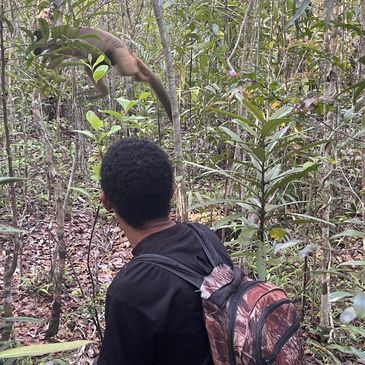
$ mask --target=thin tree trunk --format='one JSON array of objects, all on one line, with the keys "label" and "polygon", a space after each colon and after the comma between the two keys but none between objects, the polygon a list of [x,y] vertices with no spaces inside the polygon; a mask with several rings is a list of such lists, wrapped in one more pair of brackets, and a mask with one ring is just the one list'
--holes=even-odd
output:
[{"label": "thin tree trunk", "polygon": [[[363,32],[360,37],[358,57],[360,58],[365,56],[365,0],[361,0],[361,7],[360,5],[361,14],[360,18],[361,22],[361,27]],[[361,175],[361,179],[362,191],[365,192],[365,135],[361,137],[363,141],[362,146],[362,156]],[[358,73],[359,77],[358,81],[364,80],[365,70],[365,64],[358,62],[359,67],[359,71]],[[363,192],[362,197],[363,206],[362,213],[362,218],[365,223],[365,208],[364,210],[365,202],[365,195]],[[362,130],[365,131],[365,112],[363,112],[361,124]],[[363,240],[363,246],[365,249],[365,237]]]},{"label": "thin tree trunk", "polygon": [[[6,71],[5,43],[4,26],[5,22],[3,21],[4,15],[4,4],[2,1],[0,9],[0,38],[1,60],[1,93],[2,115],[4,124],[5,140],[5,146],[7,161],[8,173],[9,177],[14,177],[13,165],[8,117],[7,100]],[[12,317],[12,279],[16,268],[20,246],[20,240],[19,235],[15,234],[12,241],[10,238],[6,246],[4,270],[3,278],[4,282],[3,297],[3,307],[4,317]],[[14,183],[10,183],[10,201],[12,216],[12,224],[15,229],[18,225],[18,215],[16,203],[16,193]],[[6,322],[2,330],[1,337],[4,342],[10,339],[13,322]]]},{"label": "thin tree trunk", "polygon": [[[331,277],[329,272],[331,267],[331,249],[329,224],[322,224],[322,271],[321,300],[320,323],[321,327],[326,330],[330,330],[332,326],[331,307],[329,298]],[[329,142],[324,149],[323,154],[323,165],[322,172],[323,176],[322,183],[322,194],[323,204],[321,208],[322,214],[322,219],[327,222],[330,222],[332,214],[332,204],[331,204],[333,192],[331,182],[331,178],[333,171],[333,164],[330,162],[333,157],[333,147],[332,142]],[[324,92],[324,95],[327,100],[330,100],[337,90],[337,70],[335,66],[328,62],[325,66],[327,81]],[[334,27],[332,31],[326,31],[324,43],[324,49],[334,55],[336,54],[337,46],[337,29]],[[331,108],[325,116],[326,124],[329,128],[324,139],[329,139],[329,135],[335,127],[338,116],[338,109],[335,104],[332,110]],[[336,20],[338,8],[337,2],[331,7],[327,7],[325,17],[329,20]]]},{"label": "thin tree trunk", "polygon": [[181,127],[180,123],[178,102],[176,90],[176,85],[170,44],[163,16],[162,2],[158,0],[153,0],[153,5],[155,16],[157,21],[165,58],[169,89],[169,94],[171,103],[173,123],[174,139],[175,165],[176,193],[178,211],[181,219],[186,221],[187,217],[187,200],[185,176],[185,172],[183,162],[183,152],[181,134]]}]

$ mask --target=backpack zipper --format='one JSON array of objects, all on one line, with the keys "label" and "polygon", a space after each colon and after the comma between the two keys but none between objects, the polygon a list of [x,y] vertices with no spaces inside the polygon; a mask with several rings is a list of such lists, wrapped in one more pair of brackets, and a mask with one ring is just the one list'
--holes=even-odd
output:
[{"label": "backpack zipper", "polygon": [[239,299],[241,299],[245,292],[251,287],[261,283],[263,281],[257,281],[253,280],[255,281],[250,281],[245,283],[240,286],[234,294],[233,294],[229,304],[228,325],[228,347],[229,351],[230,365],[236,365],[236,361],[234,351],[234,329],[236,321],[236,317],[238,304]]},{"label": "backpack zipper", "polygon": [[294,334],[294,333],[298,331],[300,326],[300,320],[298,316],[296,316],[295,321],[292,325],[281,337],[275,346],[274,352],[273,353],[269,358],[265,360],[265,364],[269,365],[273,363],[278,355],[280,351],[285,344]]},{"label": "backpack zipper", "polygon": [[[264,365],[269,364],[274,361],[281,348],[284,344],[284,340],[283,340],[280,348],[276,347],[274,353],[277,352],[274,358],[272,355],[269,360],[271,362],[267,362],[268,360],[263,359],[262,354],[261,348],[262,342],[262,333],[265,322],[267,317],[277,308],[282,305],[292,303],[291,299],[286,298],[273,303],[266,307],[262,313],[257,325],[256,335],[254,347],[255,358],[258,365]],[[285,333],[279,341],[285,336],[286,338],[287,333]],[[292,330],[293,325],[288,331],[288,332]]]}]

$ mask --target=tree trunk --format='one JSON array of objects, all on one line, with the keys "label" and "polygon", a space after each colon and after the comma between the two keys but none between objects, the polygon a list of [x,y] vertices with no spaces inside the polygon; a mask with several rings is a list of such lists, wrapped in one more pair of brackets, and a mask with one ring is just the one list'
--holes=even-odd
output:
[{"label": "tree trunk", "polygon": [[[365,163],[365,134],[361,137],[363,141],[361,149],[362,149],[362,156],[361,175],[362,199],[362,219],[365,223]],[[365,0],[361,0],[360,14],[361,26],[363,32],[360,36],[358,58],[364,57],[365,55]],[[358,74],[358,82],[364,80],[365,70],[365,64],[358,62],[359,67]],[[363,131],[365,131],[365,110],[362,115],[361,126]],[[365,250],[365,237],[363,240],[363,246]]]},{"label": "tree trunk", "polygon": [[[0,9],[0,39],[1,61],[1,93],[2,115],[4,124],[5,140],[5,148],[7,161],[8,173],[9,177],[14,177],[13,165],[10,136],[8,116],[6,74],[6,68],[4,24],[7,24],[3,21],[4,15],[4,5],[2,1]],[[3,301],[3,307],[4,317],[12,317],[12,280],[17,264],[18,256],[20,248],[20,238],[16,233],[7,243],[5,250],[5,259],[3,279],[4,280]],[[10,193],[11,219],[13,227],[17,229],[18,223],[18,216],[16,202],[16,193],[14,183],[10,183]],[[2,329],[1,338],[4,341],[8,341],[10,338],[13,322],[6,322]]]},{"label": "tree trunk", "polygon": [[181,134],[181,127],[180,123],[178,101],[176,91],[173,63],[170,44],[163,16],[162,3],[158,0],[153,0],[153,6],[155,15],[158,25],[165,58],[169,89],[169,95],[171,103],[173,123],[174,141],[175,163],[176,194],[178,211],[180,217],[183,221],[187,219],[187,200],[185,176],[185,172],[183,162],[183,152]]},{"label": "tree trunk", "polygon": [[[323,204],[321,208],[322,214],[321,218],[328,223],[322,224],[322,268],[323,272],[322,276],[321,295],[320,325],[323,329],[328,331],[332,327],[331,306],[329,298],[330,292],[330,287],[331,251],[329,222],[332,216],[332,205],[331,203],[333,194],[331,180],[333,169],[333,142],[328,142],[323,151],[322,186],[322,194]],[[324,68],[327,79],[324,92],[325,100],[330,100],[337,90],[337,68],[331,62],[326,62]],[[338,115],[338,110],[337,103],[334,102],[333,108],[328,110],[325,116],[326,124],[328,128],[324,135],[324,139],[330,139],[330,135],[335,128]],[[333,28],[332,31],[327,30],[324,41],[324,49],[335,56],[337,48],[337,28],[332,24]],[[326,25],[330,24],[330,20],[336,21],[338,9],[337,1],[331,7],[328,1],[325,15],[326,19]]]}]

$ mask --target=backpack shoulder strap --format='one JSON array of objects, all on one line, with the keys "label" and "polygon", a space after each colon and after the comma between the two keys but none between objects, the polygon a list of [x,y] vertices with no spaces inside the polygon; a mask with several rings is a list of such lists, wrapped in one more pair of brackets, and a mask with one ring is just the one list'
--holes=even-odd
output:
[{"label": "backpack shoulder strap", "polygon": [[139,261],[151,263],[164,269],[174,274],[184,280],[188,282],[198,289],[201,287],[204,277],[188,267],[173,259],[169,257],[156,254],[142,254],[134,257],[133,260],[134,262]]},{"label": "backpack shoulder strap", "polygon": [[222,258],[221,257],[212,244],[209,244],[209,241],[205,234],[196,224],[190,223],[186,223],[186,225],[194,231],[198,239],[198,241],[203,250],[207,257],[212,267],[213,268],[222,264],[223,264]]}]

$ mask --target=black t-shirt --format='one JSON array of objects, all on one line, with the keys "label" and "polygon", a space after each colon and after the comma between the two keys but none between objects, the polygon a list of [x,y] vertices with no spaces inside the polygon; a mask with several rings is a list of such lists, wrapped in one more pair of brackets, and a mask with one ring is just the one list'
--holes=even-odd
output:
[{"label": "black t-shirt", "polygon": [[[106,304],[106,328],[99,358],[98,365],[212,365],[208,338],[204,324],[201,301],[199,293],[192,285],[164,269],[154,264],[140,261],[136,262],[132,259],[116,276],[107,291]],[[197,240],[195,232],[186,225],[178,223],[174,226],[146,237],[134,248],[133,253],[135,257],[141,254],[150,253],[158,254],[170,257],[195,270],[203,275],[207,275],[210,271],[206,256]],[[223,245],[214,232],[204,225],[198,225],[206,234],[209,241],[221,255],[223,262],[232,265],[230,258]]]}]

